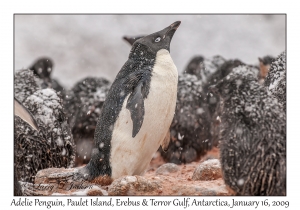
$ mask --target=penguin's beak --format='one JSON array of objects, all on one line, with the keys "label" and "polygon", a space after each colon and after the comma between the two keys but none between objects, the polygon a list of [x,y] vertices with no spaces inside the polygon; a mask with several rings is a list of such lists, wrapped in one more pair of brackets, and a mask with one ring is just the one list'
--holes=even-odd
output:
[{"label": "penguin's beak", "polygon": [[177,21],[175,22],[168,27],[164,29],[166,31],[163,37],[164,40],[166,37],[170,37],[170,39],[172,38],[175,32],[180,25],[181,23],[181,21]]},{"label": "penguin's beak", "polygon": [[181,21],[177,21],[170,25],[171,28],[176,30],[180,25],[181,23]]}]

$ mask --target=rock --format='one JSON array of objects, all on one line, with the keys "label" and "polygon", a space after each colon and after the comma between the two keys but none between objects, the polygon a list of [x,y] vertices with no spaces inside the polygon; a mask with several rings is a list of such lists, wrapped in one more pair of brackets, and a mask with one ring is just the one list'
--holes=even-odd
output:
[{"label": "rock", "polygon": [[165,164],[164,164],[157,169],[156,171],[156,175],[165,175],[171,173],[173,173],[179,171],[179,169],[178,165],[177,165],[173,163],[167,163]]},{"label": "rock", "polygon": [[92,189],[94,190],[90,190],[87,194],[89,196],[103,196],[104,195],[102,191],[103,190],[96,189]]},{"label": "rock", "polygon": [[[24,195],[35,196],[52,196],[56,195],[61,196],[134,196],[132,195],[141,196],[156,196],[160,195],[165,196],[176,196],[180,195],[185,196],[215,196],[234,195],[225,184],[224,180],[215,178],[215,180],[211,180],[213,175],[213,171],[220,166],[218,159],[212,159],[204,161],[200,160],[186,165],[164,164],[155,171],[148,171],[142,176],[124,176],[114,180],[113,182],[105,182],[102,180],[106,177],[97,177],[96,179],[89,181],[83,181],[83,176],[77,176],[78,168],[50,168],[39,171],[38,172],[35,178],[35,184],[29,183],[24,183],[20,182],[22,189]],[[198,169],[202,169],[202,175],[209,177],[211,181],[195,180],[196,173],[201,178],[203,177],[198,174]],[[212,151],[206,156],[213,154],[212,155],[218,156],[218,150]],[[209,172],[211,173],[203,173],[203,171]],[[161,172],[161,174],[156,174]]]},{"label": "rock", "polygon": [[214,159],[218,159],[218,156],[214,154],[209,154],[203,157],[205,158],[203,158],[205,161]]},{"label": "rock", "polygon": [[196,195],[207,196],[217,196],[230,195],[230,194],[227,189],[225,184],[218,186],[211,183],[210,187],[209,188],[205,186],[201,187],[196,185],[175,185],[172,189],[173,193],[172,191],[171,195],[193,196],[198,196]]},{"label": "rock", "polygon": [[210,180],[214,180],[220,178],[222,178],[222,174],[220,161],[217,159],[210,159],[200,164],[195,170],[192,177],[193,180],[205,180],[203,181]]},{"label": "rock", "polygon": [[32,186],[28,186],[27,189],[29,195],[82,195],[97,196],[108,195],[107,191],[103,190],[97,183],[79,179],[74,178],[74,174],[79,168],[64,169],[66,168],[48,168],[38,172],[35,178],[35,184]]},{"label": "rock", "polygon": [[64,195],[79,196],[103,196],[108,195],[107,191],[104,190],[98,186],[92,186],[92,189],[79,190],[71,193],[72,194],[66,194]]},{"label": "rock", "polygon": [[47,184],[40,184],[36,185],[32,183],[19,181],[20,185],[22,189],[22,196],[46,196],[51,195],[51,186]]},{"label": "rock", "polygon": [[158,178],[154,180],[150,180],[144,177],[140,176],[124,176],[117,179],[109,186],[108,190],[108,194],[109,196],[113,196],[118,195],[116,196],[124,195],[128,195],[126,196],[133,195],[147,195],[152,194],[150,193],[154,191],[157,192],[162,192],[161,189],[161,184],[159,178]]},{"label": "rock", "polygon": [[41,170],[37,172],[35,179],[35,184],[41,184],[39,183],[49,184],[58,182],[63,181],[67,178],[72,176],[72,175],[75,170],[75,168],[71,168],[67,169],[63,168],[46,168],[48,169]]}]

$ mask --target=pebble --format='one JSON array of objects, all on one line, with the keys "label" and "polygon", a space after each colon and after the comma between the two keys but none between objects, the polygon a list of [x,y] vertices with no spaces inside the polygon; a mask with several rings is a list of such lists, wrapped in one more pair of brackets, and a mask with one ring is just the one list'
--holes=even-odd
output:
[{"label": "pebble", "polygon": [[217,159],[210,159],[200,164],[195,170],[192,177],[193,180],[199,180],[203,181],[214,180],[222,177],[221,165],[219,160]]},{"label": "pebble", "polygon": [[167,163],[165,164],[164,164],[157,169],[156,171],[156,175],[168,175],[166,174],[173,173],[179,171],[179,166],[173,163]]}]

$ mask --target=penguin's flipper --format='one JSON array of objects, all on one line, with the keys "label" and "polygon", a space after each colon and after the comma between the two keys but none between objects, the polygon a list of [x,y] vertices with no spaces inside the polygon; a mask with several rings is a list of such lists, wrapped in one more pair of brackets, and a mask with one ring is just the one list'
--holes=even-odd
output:
[{"label": "penguin's flipper", "polygon": [[164,152],[166,152],[168,150],[170,139],[170,130],[168,130],[164,139],[162,142],[161,146]]},{"label": "penguin's flipper", "polygon": [[144,98],[142,92],[142,88],[143,84],[141,81],[134,89],[130,96],[129,96],[126,107],[130,112],[131,114],[131,118],[133,123],[133,127],[132,136],[134,138],[136,136],[140,129],[142,125],[144,117],[145,110],[144,109]]},{"label": "penguin's flipper", "polygon": [[36,130],[38,130],[38,126],[35,120],[29,111],[15,98],[14,101],[14,105],[15,115],[19,116],[19,117],[27,123],[33,128]]}]

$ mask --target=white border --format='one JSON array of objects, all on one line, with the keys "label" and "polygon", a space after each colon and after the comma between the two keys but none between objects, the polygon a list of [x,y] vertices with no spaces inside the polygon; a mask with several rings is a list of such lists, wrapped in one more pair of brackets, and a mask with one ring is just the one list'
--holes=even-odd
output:
[{"label": "white border", "polygon": [[[1,199],[0,206],[9,206],[13,198],[13,162],[12,158],[13,144],[13,62],[13,14],[18,13],[124,13],[211,13],[287,13],[287,67],[289,70],[287,78],[288,83],[287,104],[287,111],[288,115],[287,119],[287,154],[288,160],[287,167],[288,171],[287,176],[287,197],[240,197],[235,199],[244,200],[288,200],[290,203],[289,209],[298,209],[299,199],[299,168],[298,158],[299,150],[299,135],[297,131],[299,126],[298,115],[299,117],[299,88],[295,85],[299,84],[300,72],[298,64],[299,57],[298,53],[299,43],[299,11],[295,8],[299,8],[295,1],[291,2],[283,1],[214,1],[177,1],[160,1],[154,0],[148,1],[104,1],[81,1],[80,4],[75,1],[64,2],[60,1],[30,1],[2,1],[1,6],[1,16],[0,20],[1,30],[0,34],[1,70],[1,81],[0,85],[1,95],[1,148],[0,146],[2,162],[1,168],[1,183],[0,187]],[[204,197],[203,198],[211,200],[218,198],[231,201],[232,197]],[[167,197],[154,197],[158,200],[173,200],[177,198],[169,196]],[[149,197],[131,197],[130,200],[136,200],[149,199]],[[40,197],[40,199],[47,200],[55,200],[55,197]],[[172,209],[175,207],[169,206],[163,208]],[[116,197],[124,200],[128,198],[125,197]],[[203,197],[192,197],[191,198],[201,199]],[[122,209],[128,209],[132,207],[122,207]],[[210,209],[215,209],[220,207],[210,207]],[[40,207],[30,207],[35,209]],[[29,199],[36,199],[32,197]]]}]

